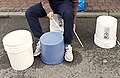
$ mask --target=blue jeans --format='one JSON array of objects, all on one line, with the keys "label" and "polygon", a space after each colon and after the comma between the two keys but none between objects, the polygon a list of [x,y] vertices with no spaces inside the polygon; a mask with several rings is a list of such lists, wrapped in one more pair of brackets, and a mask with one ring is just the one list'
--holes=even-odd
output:
[{"label": "blue jeans", "polygon": [[[72,3],[68,0],[64,0],[66,1],[62,1],[59,3],[55,2],[57,3],[50,3],[50,5],[54,13],[57,14],[61,15],[64,21],[64,35],[63,33],[64,39],[64,43],[67,44],[71,44],[73,37],[73,31],[74,17],[74,13]],[[35,37],[40,38],[43,33],[40,23],[38,18],[42,17],[47,16],[47,14],[41,4],[42,3],[37,3],[39,4],[36,4],[32,6],[26,10],[25,15],[31,30],[32,30],[33,33]]]}]

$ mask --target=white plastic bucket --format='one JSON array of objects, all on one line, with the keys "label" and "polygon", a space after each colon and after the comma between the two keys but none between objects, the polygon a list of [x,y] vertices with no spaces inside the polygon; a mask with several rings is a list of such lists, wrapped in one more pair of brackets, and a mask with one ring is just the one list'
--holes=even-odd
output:
[{"label": "white plastic bucket", "polygon": [[94,36],[94,40],[95,44],[102,48],[106,48],[107,49],[112,48],[116,45],[116,41],[117,37],[116,38],[117,26],[117,19],[115,17],[109,16],[100,16],[97,18],[96,27],[96,31]]},{"label": "white plastic bucket", "polygon": [[[64,29],[64,22],[62,18],[59,14],[54,14],[53,18],[56,22],[56,23],[52,20],[50,20],[50,32],[53,32],[51,31],[56,32],[62,32],[63,35]],[[60,27],[60,28],[55,24],[57,23]],[[60,29],[61,27],[62,31]]]},{"label": "white plastic bucket", "polygon": [[7,54],[9,58],[10,63],[13,69],[16,70],[22,70],[26,69],[32,65],[34,61],[33,55],[33,51],[32,44],[33,43],[31,33],[29,31],[25,30],[16,30],[12,32],[11,32],[4,36],[2,41],[3,41],[4,48],[7,53]]}]

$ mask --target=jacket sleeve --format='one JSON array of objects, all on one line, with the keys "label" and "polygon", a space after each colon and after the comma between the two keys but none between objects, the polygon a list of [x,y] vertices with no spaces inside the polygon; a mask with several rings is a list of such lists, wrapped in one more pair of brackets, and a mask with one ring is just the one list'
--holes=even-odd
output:
[{"label": "jacket sleeve", "polygon": [[75,16],[74,20],[74,24],[75,23],[77,11],[78,11],[78,0],[72,0],[73,8]]},{"label": "jacket sleeve", "polygon": [[49,1],[50,0],[41,0],[41,3],[47,14],[50,12],[54,12],[53,11],[50,6]]}]

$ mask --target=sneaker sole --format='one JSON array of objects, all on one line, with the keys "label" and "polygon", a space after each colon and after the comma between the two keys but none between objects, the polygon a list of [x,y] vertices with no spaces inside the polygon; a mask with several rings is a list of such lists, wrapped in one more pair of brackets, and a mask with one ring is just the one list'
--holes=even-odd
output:
[{"label": "sneaker sole", "polygon": [[37,56],[41,54],[39,53],[35,54],[34,55],[35,58]]},{"label": "sneaker sole", "polygon": [[70,60],[65,57],[65,60],[68,62],[72,62],[74,60],[72,59]]}]

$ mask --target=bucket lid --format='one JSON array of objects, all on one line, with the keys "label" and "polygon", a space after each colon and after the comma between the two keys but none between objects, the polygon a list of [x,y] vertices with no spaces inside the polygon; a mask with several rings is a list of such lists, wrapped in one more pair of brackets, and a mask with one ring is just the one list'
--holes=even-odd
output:
[{"label": "bucket lid", "polygon": [[4,36],[2,41],[4,45],[14,46],[19,45],[24,43],[28,40],[32,38],[31,35],[31,33],[27,30],[16,30],[14,31],[13,31]]},{"label": "bucket lid", "polygon": [[117,22],[117,19],[115,17],[111,16],[102,15],[98,17],[97,20],[98,22],[98,20],[104,23],[113,23]]},{"label": "bucket lid", "polygon": [[63,41],[63,37],[62,33],[58,32],[48,32],[44,34],[40,37],[40,39],[41,43],[45,45],[53,45],[58,44]]}]

